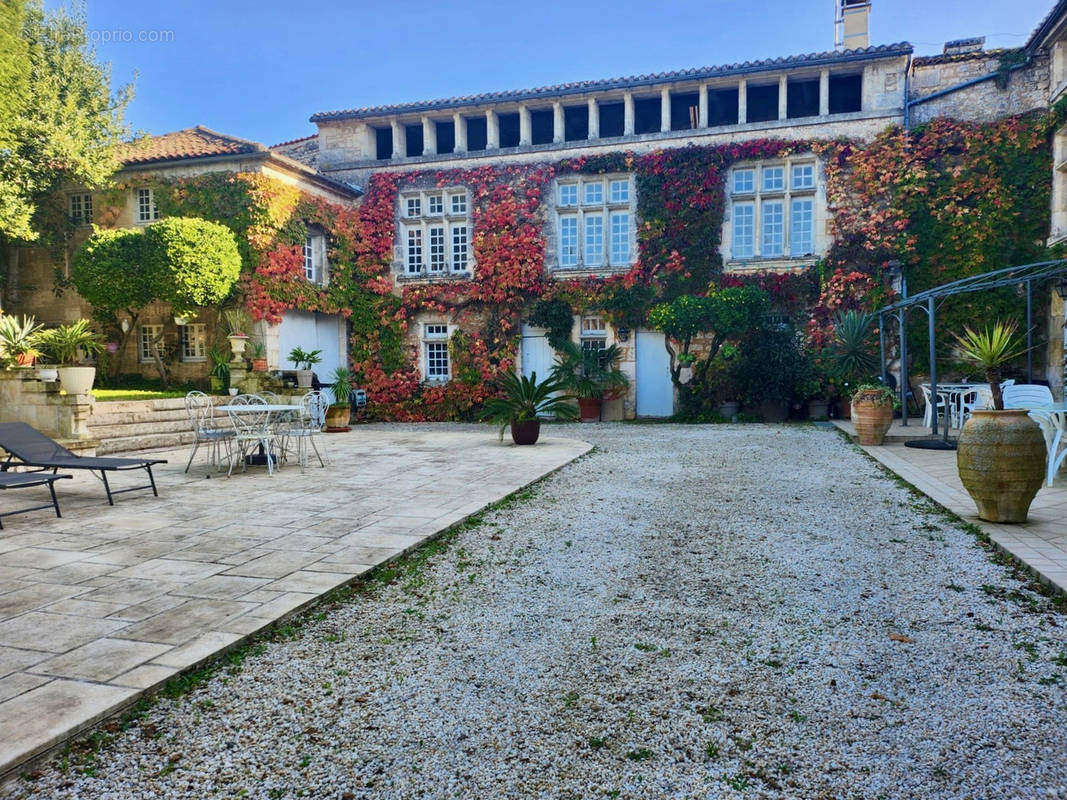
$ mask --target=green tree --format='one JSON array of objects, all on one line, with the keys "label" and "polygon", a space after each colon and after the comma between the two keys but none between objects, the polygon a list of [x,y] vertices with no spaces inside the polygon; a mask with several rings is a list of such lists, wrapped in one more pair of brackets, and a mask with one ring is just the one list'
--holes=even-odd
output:
[{"label": "green tree", "polygon": [[[727,288],[714,291],[705,296],[682,295],[669,302],[653,306],[648,315],[649,325],[665,333],[665,345],[670,357],[670,374],[675,385],[681,386],[679,378],[682,365],[693,364],[693,385],[699,385],[706,374],[708,367],[724,342],[737,337],[760,325],[769,307],[769,298],[766,292],[753,286]],[[702,359],[696,360],[690,350],[693,340],[698,337],[708,337],[708,348]]]},{"label": "green tree", "polygon": [[83,14],[62,9],[46,12],[41,0],[14,0],[0,3],[0,22],[4,27],[0,39],[0,185],[0,241],[30,241],[53,238],[54,231],[64,228],[67,209],[56,191],[65,186],[93,189],[103,186],[118,167],[114,147],[129,133],[122,116],[133,93],[128,85],[112,93],[110,67],[97,61],[95,51],[89,42]]},{"label": "green tree", "polygon": [[[94,307],[94,316],[120,344],[119,356],[113,368],[115,375],[121,370],[123,353],[144,307],[155,301],[168,303],[176,314],[185,314],[203,307],[216,306],[226,299],[240,275],[241,260],[234,234],[223,225],[196,218],[169,218],[140,229],[100,230],[93,233],[75,254],[72,264],[71,279],[76,289]],[[165,385],[167,378],[164,365],[156,353],[156,364]],[[121,322],[124,317],[129,319],[127,330],[123,332]]]}]

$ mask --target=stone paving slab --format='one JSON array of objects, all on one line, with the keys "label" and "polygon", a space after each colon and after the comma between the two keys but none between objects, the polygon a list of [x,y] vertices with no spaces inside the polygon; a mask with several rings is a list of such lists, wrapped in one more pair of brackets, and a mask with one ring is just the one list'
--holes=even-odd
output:
[{"label": "stone paving slab", "polygon": [[[361,427],[320,440],[333,462],[326,468],[285,465],[272,477],[260,466],[228,478],[208,467],[200,454],[189,474],[182,473],[189,449],[156,452],[171,463],[155,468],[160,498],[149,492],[122,494],[110,508],[98,480],[81,473],[57,487],[63,519],[43,510],[6,518],[0,537],[0,776],[129,704],[180,672],[199,664],[290,615],[492,503],[555,470],[591,449],[586,442],[544,437],[534,448],[498,442],[495,433],[448,430],[429,425],[418,428]],[[0,498],[27,505],[31,489]]]},{"label": "stone paving slab", "polygon": [[[1067,473],[1061,470],[1051,487],[1043,483],[1031,506],[1027,522],[1020,524],[1003,524],[987,522],[978,518],[975,505],[959,479],[955,451],[928,450],[906,447],[901,443],[890,443],[882,446],[861,448],[920,491],[965,520],[983,529],[996,544],[1033,570],[1046,582],[1060,591],[1067,593]],[[852,435],[851,424],[838,424],[839,428]]]}]

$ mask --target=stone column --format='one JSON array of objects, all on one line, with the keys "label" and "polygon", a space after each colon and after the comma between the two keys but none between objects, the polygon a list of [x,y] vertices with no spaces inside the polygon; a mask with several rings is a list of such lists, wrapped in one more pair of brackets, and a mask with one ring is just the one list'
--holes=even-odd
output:
[{"label": "stone column", "polygon": [[588,140],[599,139],[599,107],[596,98],[588,98]]},{"label": "stone column", "polygon": [[741,79],[738,85],[738,124],[742,125],[747,123],[747,80]]},{"label": "stone column", "polygon": [[819,115],[824,116],[829,115],[829,69],[824,69],[820,71],[819,95]]},{"label": "stone column", "polygon": [[565,139],[565,120],[563,107],[560,101],[553,102],[553,143],[562,143]]},{"label": "stone column", "polygon": [[433,155],[437,154],[436,126],[435,122],[427,117],[422,117],[423,139],[423,155]]},{"label": "stone column", "polygon": [[406,137],[404,128],[397,119],[391,120],[392,138],[392,158],[397,159],[406,157]]},{"label": "stone column", "polygon": [[454,113],[453,117],[454,125],[454,139],[455,143],[454,150],[457,153],[467,152],[467,130],[465,118],[459,113]]},{"label": "stone column", "polygon": [[708,128],[709,122],[708,86],[704,84],[699,87],[698,118],[698,126],[701,128]]},{"label": "stone column", "polygon": [[632,92],[628,91],[624,95],[624,135],[634,135],[635,127],[635,114],[634,101]]},{"label": "stone column", "polygon": [[788,116],[788,108],[787,104],[788,94],[788,85],[787,76],[784,74],[779,77],[779,84],[778,99],[779,103],[778,116],[778,120],[785,120]]},{"label": "stone column", "polygon": [[661,89],[661,132],[665,133],[671,131],[671,103],[670,90],[667,86]]},{"label": "stone column", "polygon": [[487,131],[487,149],[499,149],[499,118],[495,111],[491,109],[487,109],[485,113],[486,117]]},{"label": "stone column", "polygon": [[519,142],[520,146],[528,146],[532,144],[532,119],[530,111],[527,106],[523,105],[519,107],[519,121],[520,127]]}]

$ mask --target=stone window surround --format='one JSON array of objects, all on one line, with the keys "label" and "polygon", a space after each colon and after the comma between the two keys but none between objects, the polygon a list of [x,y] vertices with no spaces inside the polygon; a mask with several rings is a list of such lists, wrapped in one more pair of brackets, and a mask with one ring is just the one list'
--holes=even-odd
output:
[{"label": "stone window surround", "polygon": [[[420,366],[424,382],[437,384],[449,382],[451,375],[451,361],[448,351],[448,342],[452,332],[451,327],[446,322],[438,320],[421,321]],[[443,377],[439,372],[431,375],[430,365],[436,360],[439,366],[443,361],[445,371]]]},{"label": "stone window surround", "polygon": [[318,286],[324,287],[329,284],[329,275],[326,244],[326,238],[323,233],[313,228],[309,228],[302,246],[303,265],[304,275],[308,282]]},{"label": "stone window surround", "polygon": [[140,187],[134,190],[134,220],[136,224],[149,224],[159,219],[160,216],[153,189],[149,187]]},{"label": "stone window surround", "polygon": [[[397,240],[398,258],[394,260],[394,271],[401,282],[412,281],[443,280],[472,276],[474,265],[471,247],[472,241],[470,195],[465,186],[453,186],[400,191],[397,210],[399,234]],[[431,271],[431,246],[434,241],[434,253],[439,253],[438,268]],[[417,267],[410,250],[414,247],[419,249]],[[443,229],[443,240],[437,240],[434,234]],[[434,204],[439,197],[440,205]]]},{"label": "stone window surround", "polygon": [[188,363],[203,362],[207,360],[206,352],[207,346],[207,336],[206,323],[188,323],[178,326],[181,362]]},{"label": "stone window surround", "polygon": [[[809,259],[815,256],[815,225],[816,209],[823,184],[823,177],[819,162],[813,154],[807,153],[779,159],[740,162],[733,164],[727,176],[727,203],[723,223],[724,229],[730,231],[730,250],[726,255],[726,269],[748,267]],[[808,233],[811,238],[812,253],[791,255],[792,201],[797,199],[812,199],[812,221]],[[781,254],[762,255],[762,206],[765,200],[780,201],[783,208]],[[751,255],[736,256],[737,244],[735,237],[736,205],[752,209],[753,242]],[[765,190],[762,185],[764,168],[784,167],[784,185],[781,189]],[[813,185],[793,188],[793,166],[814,165]],[[753,173],[752,191],[735,192],[735,176],[750,169]]]},{"label": "stone window surround", "polygon": [[[589,175],[581,174],[560,176],[553,181],[551,192],[553,213],[550,220],[546,238],[548,244],[545,261],[549,270],[563,273],[628,269],[634,263],[636,251],[636,187],[631,173],[608,173],[601,175]],[[585,264],[586,243],[584,217],[590,213],[600,214],[602,221],[600,262],[596,264]],[[627,256],[622,262],[612,258],[612,215],[626,213],[628,217],[628,235]],[[564,217],[576,219],[577,259],[575,264],[561,265],[561,221]],[[603,188],[600,202],[586,203],[586,185],[601,183]],[[612,202],[612,182],[627,181],[627,196],[625,200]],[[560,187],[577,185],[575,202],[564,205]]]},{"label": "stone window surround", "polygon": [[154,363],[153,349],[159,349],[160,345],[159,340],[163,332],[163,324],[144,323],[139,326],[138,347],[138,359],[140,363]]},{"label": "stone window surround", "polygon": [[88,192],[76,192],[70,194],[68,198],[68,211],[71,224],[79,227],[90,226],[93,221],[93,211],[92,194]]}]

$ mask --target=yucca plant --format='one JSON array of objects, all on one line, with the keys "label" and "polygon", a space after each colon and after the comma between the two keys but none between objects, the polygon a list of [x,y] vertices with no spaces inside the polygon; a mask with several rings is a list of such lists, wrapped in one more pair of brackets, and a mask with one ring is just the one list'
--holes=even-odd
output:
[{"label": "yucca plant", "polygon": [[963,334],[952,333],[959,347],[958,354],[961,360],[982,369],[989,384],[995,410],[1003,410],[1003,400],[1001,388],[1001,368],[1027,351],[1017,333],[1017,323],[1013,321],[996,321],[984,329],[976,330],[965,326]]},{"label": "yucca plant", "polygon": [[100,338],[92,329],[88,320],[82,319],[72,323],[41,331],[38,340],[39,346],[63,365],[77,365],[85,358],[95,357],[103,348]]},{"label": "yucca plant", "polygon": [[835,334],[831,349],[836,368],[843,380],[852,386],[872,376],[877,370],[878,365],[870,335],[874,318],[871,314],[851,310],[844,313],[838,313],[834,319]]},{"label": "yucca plant", "polygon": [[510,423],[535,421],[542,415],[554,415],[557,419],[572,420],[577,417],[577,409],[570,402],[572,395],[555,393],[564,391],[565,387],[562,381],[554,376],[538,383],[535,371],[528,377],[510,372],[505,372],[499,376],[496,383],[502,394],[485,401],[481,417],[484,421],[500,425],[500,439]]},{"label": "yucca plant", "polygon": [[5,315],[0,312],[0,365],[18,360],[20,356],[31,360],[41,354],[36,345],[41,328],[33,316],[24,316],[20,318],[14,315]]}]

